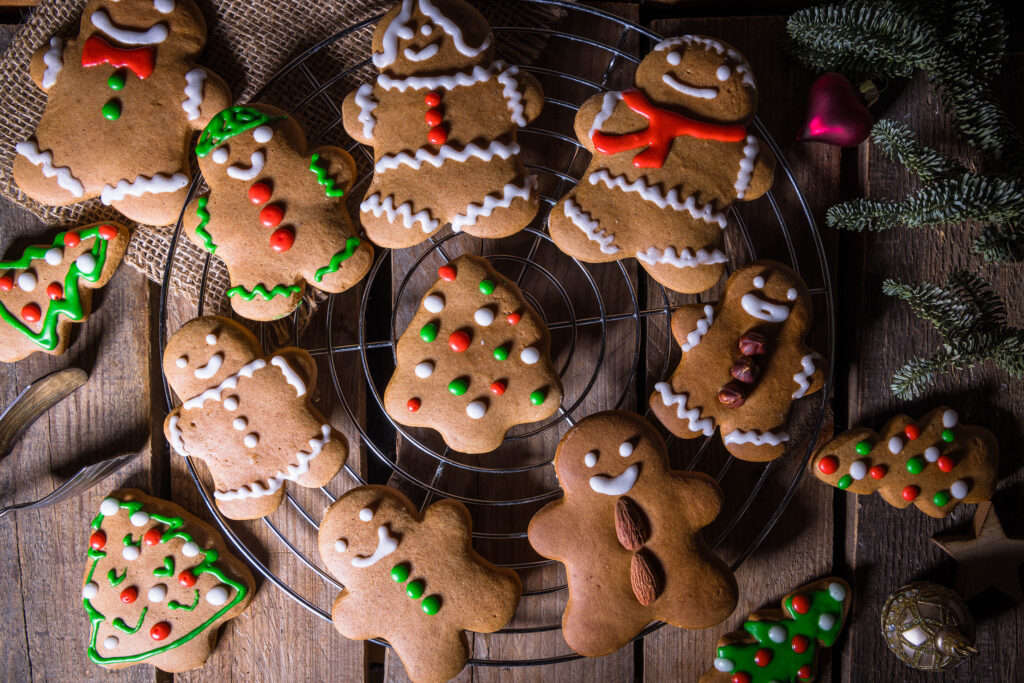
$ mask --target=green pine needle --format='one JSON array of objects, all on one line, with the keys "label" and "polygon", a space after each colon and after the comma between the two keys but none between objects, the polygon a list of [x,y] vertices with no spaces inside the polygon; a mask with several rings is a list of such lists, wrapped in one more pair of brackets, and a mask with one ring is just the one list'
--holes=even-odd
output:
[{"label": "green pine needle", "polygon": [[1024,261],[1024,225],[1018,224],[990,225],[984,228],[979,236],[973,240],[972,250],[990,262],[1001,262]]},{"label": "green pine needle", "polygon": [[920,144],[914,134],[904,125],[891,120],[883,119],[877,122],[872,129],[871,136],[872,140],[889,159],[905,166],[912,172],[919,176],[922,181],[926,183],[938,178],[965,172],[964,168],[956,161],[932,148]]}]

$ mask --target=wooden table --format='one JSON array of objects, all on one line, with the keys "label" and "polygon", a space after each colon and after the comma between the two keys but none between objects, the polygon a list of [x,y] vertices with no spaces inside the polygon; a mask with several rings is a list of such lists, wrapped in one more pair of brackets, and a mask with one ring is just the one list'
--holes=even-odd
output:
[{"label": "wooden table", "polygon": [[[145,448],[148,455],[86,495],[42,511],[19,513],[0,520],[0,568],[13,584],[0,595],[0,680],[168,680],[172,677],[144,665],[104,675],[84,657],[87,623],[79,598],[87,537],[86,524],[106,491],[118,485],[139,487],[176,500],[208,518],[180,459],[170,454],[161,432],[164,404],[156,338],[160,290],[128,266],[123,268],[97,299],[97,312],[78,331],[66,357],[40,355],[0,369],[0,405],[7,405],[28,382],[54,369],[73,364],[90,372],[89,383],[38,421],[0,468],[0,504],[37,498],[48,492],[84,462],[125,450]],[[838,342],[833,403],[837,428],[860,423],[878,428],[893,411],[921,415],[931,406],[945,402],[958,410],[966,423],[985,424],[997,434],[1003,450],[996,507],[1009,534],[1024,535],[1024,470],[1016,444],[1023,435],[1024,384],[986,367],[943,379],[926,398],[906,403],[893,398],[886,388],[892,372],[912,354],[927,353],[937,341],[934,331],[879,291],[884,277],[940,281],[957,265],[975,269],[992,279],[1009,303],[1011,320],[1020,325],[1024,316],[1024,283],[1020,266],[991,267],[969,253],[970,229],[900,230],[864,236],[824,229],[824,210],[839,200],[860,195],[899,198],[914,182],[867,145],[848,151],[793,142],[811,74],[783,58],[778,46],[784,33],[784,16],[711,17],[721,4],[694,0],[670,8],[657,4],[597,3],[664,34],[704,33],[725,39],[747,55],[760,81],[761,116],[783,148],[823,230],[838,300]],[[750,610],[775,603],[793,586],[833,573],[849,579],[856,594],[846,633],[823,662],[822,681],[1009,681],[1024,678],[1024,610],[990,591],[968,603],[979,622],[979,657],[945,676],[914,673],[889,654],[879,635],[878,614],[885,595],[910,580],[929,579],[950,585],[955,565],[928,538],[967,527],[974,506],[962,506],[947,520],[933,520],[912,509],[898,512],[875,497],[850,497],[805,477],[794,501],[759,550],[737,571],[742,596],[735,612],[723,625],[699,633],[663,628],[640,643],[603,658],[560,664],[547,669],[467,669],[458,680],[693,681],[709,666],[718,634],[738,626]],[[263,584],[249,611],[225,628],[217,651],[202,670],[173,677],[180,680],[406,680],[402,669],[375,647],[345,641],[327,624],[295,604],[273,586]],[[906,84],[893,84],[883,115],[903,121],[946,152],[971,156],[954,144],[936,96],[920,75]],[[44,232],[41,224],[25,212],[6,203],[1,206],[0,250],[9,250]],[[1024,119],[1024,94],[1017,85],[1024,74],[1024,56],[1014,52],[1004,68],[1005,92],[1016,120]],[[501,656],[523,657],[516,643],[501,645]],[[555,635],[541,656],[565,651]],[[785,13],[804,3],[781,1],[772,8]],[[307,575],[301,589],[324,588]],[[400,273],[407,255],[392,265]],[[735,13],[756,3],[737,3]],[[686,13],[704,18],[673,19]]]}]

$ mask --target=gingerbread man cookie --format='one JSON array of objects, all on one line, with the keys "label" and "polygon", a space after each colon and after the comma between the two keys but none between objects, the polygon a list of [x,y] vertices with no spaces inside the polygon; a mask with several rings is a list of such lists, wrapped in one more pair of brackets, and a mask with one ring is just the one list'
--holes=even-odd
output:
[{"label": "gingerbread man cookie", "polygon": [[516,425],[546,419],[558,411],[563,393],[560,379],[549,358],[550,335],[539,314],[526,301],[519,289],[493,269],[485,259],[466,254],[438,269],[439,279],[421,301],[420,307],[396,346],[397,365],[383,397],[388,415],[403,425],[436,429],[452,449],[467,453],[486,453],[500,446],[508,429]]},{"label": "gingerbread man cookie", "polygon": [[670,470],[665,443],[652,424],[638,415],[623,411],[607,411],[584,418],[564,435],[555,453],[554,467],[565,496],[541,509],[531,520],[528,530],[529,541],[537,553],[565,564],[569,595],[562,621],[563,636],[573,650],[585,656],[602,656],[624,645],[652,621],[659,620],[685,628],[707,628],[729,616],[737,601],[737,587],[730,569],[707,546],[699,531],[716,519],[722,504],[722,493],[712,478],[700,473]]},{"label": "gingerbread man cookie", "polygon": [[670,432],[685,439],[713,435],[717,426],[726,449],[738,459],[767,462],[782,455],[790,438],[784,427],[793,401],[822,389],[828,368],[824,358],[803,345],[812,314],[809,290],[796,272],[781,263],[761,259],[734,272],[727,281],[719,304],[691,304],[677,309],[672,318],[672,331],[682,350],[681,362],[668,381],[656,384],[649,403],[653,413]]},{"label": "gingerbread man cookie", "polygon": [[194,62],[206,42],[206,23],[194,0],[91,0],[85,7],[78,36],[66,41],[54,36],[33,55],[29,71],[33,80],[47,95],[47,105],[33,137],[17,144],[12,176],[19,188],[36,201],[50,205],[66,205],[97,197],[132,220],[153,225],[167,225],[177,220],[191,180],[187,149],[194,131],[202,129],[214,114],[230,104],[230,91],[221,78]]},{"label": "gingerbread man cookie", "polygon": [[998,443],[994,435],[986,428],[960,424],[957,412],[944,406],[932,410],[918,422],[906,415],[897,415],[890,420],[879,434],[868,428],[860,427],[844,432],[820,448],[814,457],[813,472],[817,478],[831,485],[856,494],[879,493],[887,503],[901,509],[913,504],[929,516],[943,518],[949,515],[959,503],[978,503],[990,500],[995,490],[998,458]]},{"label": "gingerbread man cookie", "polygon": [[471,517],[463,504],[448,499],[433,503],[421,516],[411,502],[397,490],[384,486],[364,486],[348,491],[329,508],[319,528],[318,549],[329,571],[345,586],[333,605],[332,616],[336,629],[348,639],[385,638],[402,661],[410,678],[417,683],[440,683],[456,676],[464,667],[471,653],[465,632],[492,633],[511,621],[521,593],[521,582],[513,570],[495,567],[472,549]]},{"label": "gingerbread man cookie", "polygon": [[72,322],[83,322],[91,311],[91,290],[103,287],[109,280],[120,263],[129,239],[129,229],[115,224],[101,223],[58,233],[51,244],[26,248],[19,259],[0,263],[0,362],[14,362],[40,350],[55,355],[62,354],[68,346]]},{"label": "gingerbread man cookie", "polygon": [[230,519],[252,519],[272,514],[282,502],[286,480],[307,487],[321,487],[330,481],[344,465],[348,452],[347,441],[312,407],[310,392],[316,383],[316,364],[306,351],[295,348],[282,349],[264,358],[254,335],[234,320],[208,315],[186,323],[171,337],[163,354],[163,369],[170,385],[183,402],[167,416],[163,432],[177,453],[205,460],[215,483],[214,498],[219,509]]},{"label": "gingerbread man cookie", "polygon": [[251,600],[255,584],[251,572],[242,562],[229,553],[223,538],[210,526],[172,502],[154,498],[134,489],[116,490],[101,502],[99,514],[92,520],[82,598],[91,625],[87,655],[92,662],[114,670],[145,662],[168,672],[181,672],[201,666],[215,647],[219,626],[243,613]]},{"label": "gingerbread man cookie", "polygon": [[454,231],[464,230],[477,237],[498,238],[520,231],[535,217],[539,204],[536,178],[527,173],[518,153],[517,131],[539,115],[544,99],[539,83],[531,76],[494,58],[493,36],[484,17],[464,0],[402,0],[379,21],[373,39],[373,63],[381,73],[374,83],[366,83],[346,98],[343,105],[344,127],[352,138],[374,148],[374,175],[360,208],[362,223],[370,240],[381,246],[400,248],[419,244],[449,222]]},{"label": "gingerbread man cookie", "polygon": [[552,209],[548,222],[551,236],[562,251],[586,262],[607,262],[635,256],[650,275],[663,285],[678,292],[697,293],[717,283],[729,258],[722,250],[727,208],[735,200],[752,200],[764,194],[771,186],[775,161],[770,149],[748,130],[757,108],[756,86],[750,66],[738,51],[712,38],[688,35],[660,42],[638,67],[634,89],[594,96],[582,105],[575,119],[576,136],[593,156],[579,184]]},{"label": "gingerbread man cookie", "polygon": [[185,211],[184,227],[191,242],[222,259],[227,264],[232,286],[226,291],[235,312],[252,320],[273,320],[291,312],[300,304],[306,284],[332,294],[348,289],[364,277],[373,261],[373,246],[358,237],[342,198],[350,188],[355,174],[355,163],[348,153],[337,147],[320,147],[308,153],[304,132],[294,119],[267,104],[228,108],[217,115],[204,130],[197,145],[198,164],[211,191],[193,201]]}]

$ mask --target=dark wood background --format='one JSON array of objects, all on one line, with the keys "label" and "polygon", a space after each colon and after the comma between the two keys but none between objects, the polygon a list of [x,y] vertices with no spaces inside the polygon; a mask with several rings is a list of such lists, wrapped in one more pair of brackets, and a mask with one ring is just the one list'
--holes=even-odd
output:
[{"label": "dark wood background", "polygon": [[[781,53],[785,14],[808,3],[797,0],[776,2],[685,0],[675,3],[594,3],[665,34],[702,33],[723,38],[747,55],[759,79],[761,118],[782,146],[812,207],[826,242],[838,304],[838,343],[833,402],[837,430],[859,423],[879,428],[893,411],[919,415],[941,402],[955,407],[967,423],[983,424],[997,433],[1002,451],[996,508],[1009,535],[1024,536],[1024,465],[1017,445],[1023,436],[1024,384],[988,366],[944,379],[920,401],[897,401],[887,390],[890,376],[910,355],[928,353],[938,341],[933,330],[879,290],[884,277],[940,281],[956,267],[968,267],[990,278],[1006,298],[1012,323],[1024,326],[1024,284],[1020,265],[993,267],[968,250],[974,229],[955,227],[869,234],[839,233],[824,227],[824,210],[839,200],[856,196],[899,197],[916,187],[913,179],[866,144],[852,151],[795,142],[811,75]],[[822,662],[822,681],[1010,681],[1024,679],[1024,610],[991,590],[968,602],[978,622],[979,657],[946,675],[920,674],[905,667],[885,649],[877,624],[884,596],[910,580],[927,579],[951,585],[956,564],[928,540],[931,536],[967,528],[974,506],[962,506],[947,520],[934,520],[913,509],[898,512],[875,497],[846,496],[805,477],[796,500],[762,546],[737,572],[742,595],[737,610],[722,626],[695,633],[664,627],[636,646],[599,659],[578,661],[543,669],[466,669],[458,680],[694,681],[710,665],[717,636],[740,625],[748,612],[776,601],[793,587],[833,572],[850,580],[856,596],[845,634]],[[45,510],[11,515],[0,521],[0,569],[10,583],[0,595],[0,680],[271,680],[406,680],[401,667],[375,647],[345,641],[327,624],[294,604],[274,586],[263,585],[249,611],[225,627],[219,648],[202,670],[172,677],[144,665],[106,674],[84,658],[87,623],[79,599],[87,536],[84,526],[113,480],[86,495]],[[116,485],[138,486],[203,512],[198,496],[179,459],[169,456],[161,429],[164,407],[156,338],[159,288],[126,266],[96,299],[96,313],[76,333],[66,357],[43,356],[0,367],[0,405],[7,405],[31,380],[60,367],[77,364],[90,372],[89,384],[41,418],[0,467],[0,504],[42,497],[85,462],[126,450],[147,449],[146,456],[116,477]],[[926,141],[972,162],[968,151],[955,143],[935,91],[920,77],[891,85],[874,114],[905,122]],[[1019,6],[1013,9],[1011,52],[1003,70],[1004,94],[1016,121],[1024,120],[1022,32]],[[44,233],[46,228],[24,211],[7,203],[0,204],[0,253]],[[494,646],[492,657],[523,657],[526,644],[510,640]],[[0,28],[0,48],[14,33],[21,9],[4,12],[8,25]],[[532,656],[546,656],[565,651],[556,633]],[[308,572],[295,575],[296,588],[311,590],[319,581]],[[536,614],[558,613],[558,604],[537,604]],[[393,262],[392,271],[399,274],[411,254]],[[170,316],[189,317],[188,306],[179,305]],[[2,0],[0,7],[27,4]],[[339,409],[323,407],[333,418]]]}]

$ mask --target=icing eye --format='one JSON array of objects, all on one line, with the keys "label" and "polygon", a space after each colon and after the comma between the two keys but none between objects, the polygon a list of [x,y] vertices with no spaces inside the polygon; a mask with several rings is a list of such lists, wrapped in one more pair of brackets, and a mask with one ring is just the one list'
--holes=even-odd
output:
[{"label": "icing eye", "polygon": [[764,278],[760,276],[756,276],[753,280],[753,287],[760,289],[765,286],[765,282]]},{"label": "icing eye", "polygon": [[253,137],[256,142],[261,144],[268,142],[272,139],[273,133],[271,127],[264,125],[256,128],[253,132]]},{"label": "icing eye", "polygon": [[175,0],[153,0],[153,7],[159,12],[163,14],[168,14],[174,11],[175,7]]},{"label": "icing eye", "polygon": [[211,155],[211,159],[218,164],[223,164],[227,162],[229,157],[229,152],[226,147],[222,146],[215,149]]},{"label": "icing eye", "polygon": [[592,451],[587,453],[584,457],[584,463],[588,468],[592,468],[596,465],[598,457],[596,452]]},{"label": "icing eye", "polygon": [[358,514],[360,520],[364,522],[369,522],[373,517],[373,511],[367,507],[360,510]]},{"label": "icing eye", "polygon": [[793,301],[797,298],[798,294],[796,288],[790,288],[787,292],[787,300]]},{"label": "icing eye", "polygon": [[621,457],[628,457],[633,454],[634,448],[633,444],[627,441],[620,444],[618,452]]},{"label": "icing eye", "polygon": [[432,294],[424,298],[423,305],[425,309],[432,313],[438,313],[442,311],[445,305],[444,300],[440,295]]},{"label": "icing eye", "polygon": [[211,333],[206,335],[205,340],[208,345],[212,345],[216,344],[217,340],[217,336]]},{"label": "icing eye", "polygon": [[430,36],[433,31],[432,25],[425,24],[420,27],[420,31],[421,35],[426,36]]},{"label": "icing eye", "polygon": [[670,65],[674,66],[678,66],[681,62],[681,56],[678,52],[674,51],[667,54],[667,61]]},{"label": "icing eye", "polygon": [[187,367],[188,363],[188,358],[186,354],[176,359],[175,364],[177,368],[183,368]]},{"label": "icing eye", "polygon": [[729,79],[732,73],[730,67],[727,65],[721,65],[716,71],[716,78],[720,81],[725,81]]},{"label": "icing eye", "polygon": [[343,553],[347,551],[348,545],[346,539],[339,539],[335,541],[334,547],[335,551],[339,553]]},{"label": "icing eye", "polygon": [[223,401],[223,405],[226,410],[232,411],[237,409],[239,405],[239,399],[235,396],[229,396]]}]

